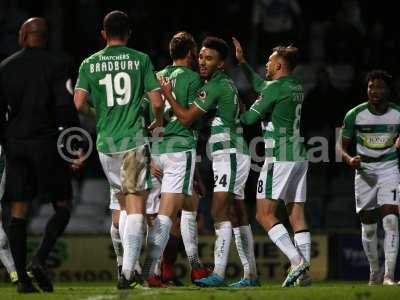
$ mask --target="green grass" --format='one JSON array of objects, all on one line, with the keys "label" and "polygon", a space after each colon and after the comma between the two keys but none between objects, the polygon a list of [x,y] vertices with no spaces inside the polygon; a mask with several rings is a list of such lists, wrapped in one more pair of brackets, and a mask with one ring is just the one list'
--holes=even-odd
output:
[{"label": "green grass", "polygon": [[327,299],[343,300],[352,299],[358,300],[387,299],[400,299],[400,287],[380,286],[369,287],[365,282],[327,282],[315,283],[309,287],[301,288],[297,287],[289,288],[281,288],[279,283],[268,283],[259,288],[252,288],[239,290],[224,288],[203,289],[191,286],[177,288],[155,289],[136,288],[128,291],[118,291],[115,287],[115,283],[60,283],[55,285],[55,292],[51,294],[17,295],[15,287],[10,284],[0,284],[0,300],[17,299],[44,299],[71,300],[75,299],[100,300],[158,299],[173,300],[185,299],[196,300],[234,300],[239,299],[250,300],[263,299],[261,300],[302,299],[306,300]]}]

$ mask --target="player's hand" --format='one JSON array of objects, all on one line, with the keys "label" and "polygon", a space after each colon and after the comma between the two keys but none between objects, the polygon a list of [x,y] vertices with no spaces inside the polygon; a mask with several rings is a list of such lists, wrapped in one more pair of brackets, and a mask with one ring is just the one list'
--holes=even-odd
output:
[{"label": "player's hand", "polygon": [[160,76],[159,78],[159,82],[161,87],[161,91],[163,95],[167,96],[172,94],[172,86],[168,78],[166,77]]},{"label": "player's hand", "polygon": [[232,40],[235,47],[235,51],[236,57],[239,63],[240,64],[245,63],[244,55],[243,50],[239,41],[234,37],[232,37]]},{"label": "player's hand", "polygon": [[397,149],[400,149],[400,135],[396,140],[395,145]]},{"label": "player's hand", "polygon": [[84,163],[84,158],[85,160],[83,153],[80,153],[78,156],[78,158],[74,159],[71,164],[70,167],[71,168],[73,172],[75,172],[79,171],[82,167]]},{"label": "player's hand", "polygon": [[162,120],[155,120],[146,128],[150,131],[154,131],[156,128],[160,128],[160,134],[158,136],[162,137],[162,127],[163,125]]},{"label": "player's hand", "polygon": [[151,174],[156,177],[159,178],[163,177],[162,176],[162,172],[154,162],[155,161],[151,161]]},{"label": "player's hand", "polygon": [[361,164],[361,157],[359,155],[352,157],[348,162],[349,166],[353,168],[354,169],[359,169]]},{"label": "player's hand", "polygon": [[195,179],[193,182],[193,188],[195,192],[200,196],[198,197],[205,197],[206,193],[206,189],[204,185],[201,181]]}]

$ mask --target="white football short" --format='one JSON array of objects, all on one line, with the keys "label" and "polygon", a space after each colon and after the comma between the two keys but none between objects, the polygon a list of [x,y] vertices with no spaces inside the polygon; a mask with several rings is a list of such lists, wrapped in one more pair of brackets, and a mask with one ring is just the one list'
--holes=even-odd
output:
[{"label": "white football short", "polygon": [[267,162],[267,160],[264,164],[260,173],[257,185],[257,199],[262,199],[283,200],[286,204],[294,202],[306,202],[306,181],[308,166],[308,161],[287,161]]},{"label": "white football short", "polygon": [[249,174],[251,161],[250,156],[245,154],[237,153],[220,153],[216,154],[212,154],[212,164],[214,176],[214,192],[228,192],[233,193],[235,199],[244,199],[244,190],[247,179]]},{"label": "white football short", "polygon": [[376,172],[357,170],[355,177],[355,192],[356,212],[358,213],[362,210],[373,210],[385,204],[395,205],[399,205],[399,190],[398,188],[400,180],[400,175],[397,165],[387,169]]},{"label": "white football short", "polygon": [[168,153],[157,155],[152,155],[153,162],[159,167],[163,174],[162,176],[161,193],[182,193],[188,195],[192,195],[193,185],[194,172],[196,159],[196,154],[194,149],[190,151],[173,153]]}]

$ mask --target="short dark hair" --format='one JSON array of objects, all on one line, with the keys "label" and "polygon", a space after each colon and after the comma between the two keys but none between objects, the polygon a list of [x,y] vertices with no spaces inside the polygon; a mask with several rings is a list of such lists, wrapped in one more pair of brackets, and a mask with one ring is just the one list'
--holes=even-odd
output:
[{"label": "short dark hair", "polygon": [[228,45],[227,44],[223,39],[217,37],[213,37],[211,36],[205,38],[202,43],[202,47],[213,49],[217,51],[218,52],[221,59],[224,60],[228,57],[229,49]]},{"label": "short dark hair", "polygon": [[273,48],[273,52],[277,52],[278,56],[284,59],[287,64],[289,69],[292,70],[297,66],[298,60],[298,48],[291,45],[287,46],[277,46]]},{"label": "short dark hair", "polygon": [[192,35],[189,33],[185,31],[181,31],[181,32],[176,33],[172,38],[169,44],[169,49],[171,58],[174,60],[178,59],[185,58],[189,51],[194,49],[198,47]]},{"label": "short dark hair", "polygon": [[372,70],[366,74],[366,81],[368,85],[368,82],[376,79],[380,79],[384,81],[389,88],[392,86],[392,82],[393,78],[387,71],[378,69],[374,69],[376,70]]},{"label": "short dark hair", "polygon": [[112,38],[123,38],[129,35],[130,28],[130,24],[128,15],[121,11],[116,10],[109,13],[104,17],[103,23],[103,27],[107,35],[108,36]]}]

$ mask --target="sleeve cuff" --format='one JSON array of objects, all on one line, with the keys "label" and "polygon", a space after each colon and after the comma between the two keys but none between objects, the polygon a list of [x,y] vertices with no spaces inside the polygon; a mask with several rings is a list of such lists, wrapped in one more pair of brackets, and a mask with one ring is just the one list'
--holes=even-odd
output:
[{"label": "sleeve cuff", "polygon": [[197,102],[193,102],[198,108],[204,112],[208,112],[200,106]]},{"label": "sleeve cuff", "polygon": [[89,94],[89,91],[83,88],[79,87],[75,87],[74,91],[75,90],[81,90]]},{"label": "sleeve cuff", "polygon": [[259,114],[260,115],[262,115],[260,112],[255,109],[256,108],[251,107],[250,110],[252,110]]}]

